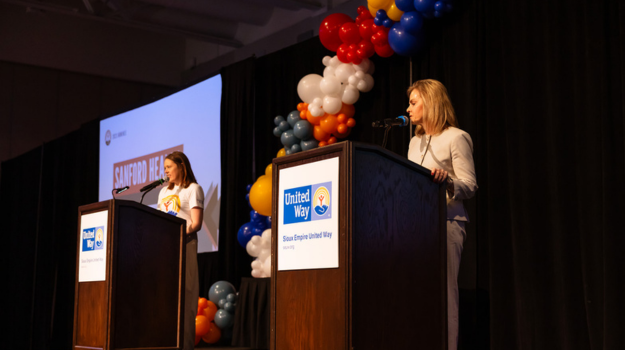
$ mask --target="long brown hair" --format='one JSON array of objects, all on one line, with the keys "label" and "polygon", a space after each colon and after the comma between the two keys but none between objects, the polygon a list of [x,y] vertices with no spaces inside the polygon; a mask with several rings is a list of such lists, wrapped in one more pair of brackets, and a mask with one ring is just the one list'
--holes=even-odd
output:
[{"label": "long brown hair", "polygon": [[[173,161],[177,166],[179,170],[182,174],[182,184],[181,184],[183,188],[188,188],[191,183],[198,183],[193,173],[188,157],[184,153],[176,151],[168,155],[167,155],[166,159]],[[168,186],[169,190],[173,189],[175,185],[173,182],[170,182]]]},{"label": "long brown hair", "polygon": [[[453,106],[448,95],[447,88],[440,82],[433,79],[426,79],[417,81],[411,85],[407,92],[409,97],[412,92],[416,89],[418,91],[423,103],[423,124],[428,126],[434,136],[438,134],[450,126],[458,127],[458,124]],[[416,134],[423,135],[425,132],[423,125],[417,125]]]}]

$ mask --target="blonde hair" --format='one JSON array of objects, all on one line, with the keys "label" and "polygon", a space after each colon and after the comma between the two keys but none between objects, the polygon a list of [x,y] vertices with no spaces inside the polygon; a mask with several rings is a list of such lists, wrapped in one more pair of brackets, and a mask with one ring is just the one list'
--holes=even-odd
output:
[{"label": "blonde hair", "polygon": [[[407,92],[409,97],[414,90],[418,91],[423,103],[423,124],[427,125],[433,135],[439,134],[450,126],[458,127],[458,123],[456,117],[455,112],[445,87],[441,82],[432,79],[418,80],[410,86]],[[425,132],[424,125],[418,125],[415,133],[422,136]]]}]

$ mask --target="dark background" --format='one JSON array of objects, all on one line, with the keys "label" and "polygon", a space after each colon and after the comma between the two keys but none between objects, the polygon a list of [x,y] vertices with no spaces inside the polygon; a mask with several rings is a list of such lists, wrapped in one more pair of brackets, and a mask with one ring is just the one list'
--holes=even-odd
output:
[{"label": "dark background", "polygon": [[[479,188],[476,197],[467,203],[471,220],[460,273],[461,301],[461,349],[624,349],[625,237],[618,220],[623,210],[625,167],[625,23],[625,4],[621,1],[519,1],[473,0],[450,18],[428,24],[428,49],[418,57],[375,58],[375,87],[355,104],[357,125],[348,139],[381,145],[383,133],[368,126],[374,120],[403,114],[408,104],[405,90],[414,79],[437,78],[447,86],[462,128],[472,135]],[[71,343],[78,206],[97,201],[98,120],[76,131],[2,164],[0,192],[4,240],[1,253],[3,272],[3,342],[8,349],[68,349]],[[282,146],[271,132],[275,115],[287,115],[299,102],[296,91],[297,82],[308,73],[322,74],[321,57],[330,54],[315,38],[261,58],[251,58],[223,69],[222,128],[222,201],[219,252],[199,255],[203,294],[219,278],[239,284],[241,276],[249,276],[251,259],[235,240],[238,228],[250,219],[244,189],[257,178]],[[407,154],[408,132],[405,128],[392,131],[387,148],[399,154]],[[394,291],[396,297],[410,299],[410,291]],[[384,307],[384,300],[373,301],[373,307]],[[376,319],[372,309],[371,322],[393,322]],[[34,95],[28,104],[46,97]]]}]

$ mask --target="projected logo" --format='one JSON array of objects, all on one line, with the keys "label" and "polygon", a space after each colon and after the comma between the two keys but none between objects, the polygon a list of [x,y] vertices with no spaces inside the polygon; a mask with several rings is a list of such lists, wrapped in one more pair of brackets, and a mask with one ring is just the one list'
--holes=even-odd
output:
[{"label": "projected logo", "polygon": [[112,137],[110,130],[107,130],[106,134],[105,135],[105,142],[107,146],[110,145]]},{"label": "projected logo", "polygon": [[177,216],[180,211],[180,200],[178,195],[171,195],[164,198],[161,203],[161,210],[167,213],[172,215]]},{"label": "projected logo", "polygon": [[85,252],[90,251],[99,250],[103,249],[104,245],[104,226],[98,226],[100,227],[89,228],[83,229],[82,234],[82,251]]},{"label": "projected logo", "polygon": [[332,182],[326,182],[317,184],[284,190],[284,224],[290,224],[310,221],[323,220],[331,218],[332,207],[330,194],[332,189]]}]

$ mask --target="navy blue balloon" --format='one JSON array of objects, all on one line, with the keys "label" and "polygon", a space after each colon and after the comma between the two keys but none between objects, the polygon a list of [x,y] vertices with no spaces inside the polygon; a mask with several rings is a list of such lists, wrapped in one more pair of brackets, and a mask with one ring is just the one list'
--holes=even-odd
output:
[{"label": "navy blue balloon", "polygon": [[248,222],[248,223],[243,224],[240,228],[237,234],[237,239],[240,245],[244,248],[246,248],[247,243],[250,241],[254,234],[253,230],[253,226],[252,223]]},{"label": "navy blue balloon", "polygon": [[300,113],[299,111],[294,111],[290,112],[287,118],[287,122],[293,127],[295,124],[296,123],[301,120]]},{"label": "navy blue balloon", "polygon": [[258,226],[254,226],[252,230],[253,234],[256,235],[260,236],[264,230],[264,228]]},{"label": "navy blue balloon", "polygon": [[434,17],[439,18],[443,17],[443,11],[441,11],[435,10],[433,13]]},{"label": "navy blue balloon", "polygon": [[395,22],[389,18],[388,18],[383,21],[383,26],[388,27],[386,28],[391,28]]},{"label": "navy blue balloon", "polygon": [[299,143],[301,140],[294,135],[293,130],[290,129],[283,132],[280,139],[281,139],[281,143],[285,146],[285,150],[287,148],[291,148],[294,144]]},{"label": "navy blue balloon", "polygon": [[415,11],[416,10],[414,6],[414,0],[395,0],[395,4],[398,9],[405,12]]},{"label": "navy blue balloon", "polygon": [[272,226],[272,221],[271,216],[267,216],[269,217],[266,217],[266,226],[267,228],[271,228]]},{"label": "navy blue balloon", "polygon": [[249,184],[246,186],[246,190],[248,193],[251,189],[253,185],[254,184]]},{"label": "navy blue balloon", "polygon": [[388,40],[391,47],[398,55],[405,56],[411,56],[416,54],[422,49],[424,42],[424,37],[421,31],[418,35],[414,36],[406,32],[406,31],[402,26],[400,22],[397,22],[391,29],[388,34]]},{"label": "navy blue balloon", "polygon": [[250,218],[252,223],[256,224],[264,220],[264,216],[260,214],[255,210],[251,210],[250,213]]},{"label": "navy blue balloon", "polygon": [[283,117],[279,115],[274,118],[274,123],[277,127],[282,121],[285,121],[284,117]]},{"label": "navy blue balloon", "polygon": [[443,1],[436,1],[434,5],[434,10],[437,11],[442,12],[444,10],[445,4],[444,5]]},{"label": "navy blue balloon", "polygon": [[377,26],[383,26],[383,24],[384,20],[380,19],[379,17],[375,17],[374,20],[374,24]]},{"label": "navy blue balloon", "polygon": [[423,24],[423,18],[421,14],[417,11],[412,11],[410,12],[405,12],[402,16],[400,22],[405,31],[410,34],[414,36],[418,34],[422,28]]},{"label": "navy blue balloon", "polygon": [[413,4],[416,10],[421,12],[424,13],[433,11],[434,9],[435,0],[414,0]]},{"label": "navy blue balloon", "polygon": [[306,120],[301,120],[297,122],[296,122],[294,126],[293,127],[293,132],[295,136],[301,140],[304,140],[310,138],[313,134],[313,128],[311,124],[311,123]]},{"label": "navy blue balloon", "polygon": [[313,139],[301,141],[300,144],[301,147],[303,151],[309,150],[312,149],[319,147],[318,146],[319,141],[315,140],[317,139],[311,138]]}]

